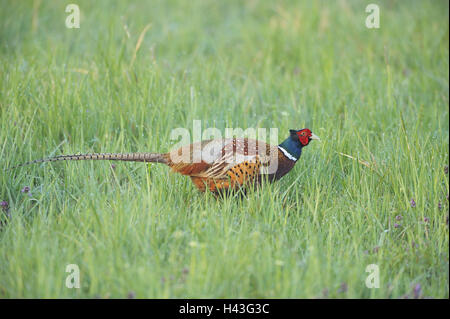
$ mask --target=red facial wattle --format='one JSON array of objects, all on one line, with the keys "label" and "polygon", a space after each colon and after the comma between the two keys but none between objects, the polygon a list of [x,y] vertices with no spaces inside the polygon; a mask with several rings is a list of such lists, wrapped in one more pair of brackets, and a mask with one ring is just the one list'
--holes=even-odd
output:
[{"label": "red facial wattle", "polygon": [[305,146],[309,143],[309,138],[306,136],[300,136],[299,139],[302,145]]},{"label": "red facial wattle", "polygon": [[310,131],[307,129],[297,132],[297,133],[300,143],[304,146],[308,145],[309,141],[309,137],[311,136],[311,131]]}]

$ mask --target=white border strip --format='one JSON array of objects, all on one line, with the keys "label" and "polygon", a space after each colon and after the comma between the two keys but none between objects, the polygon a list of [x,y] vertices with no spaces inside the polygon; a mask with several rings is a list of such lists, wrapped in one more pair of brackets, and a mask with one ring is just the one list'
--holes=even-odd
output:
[{"label": "white border strip", "polygon": [[297,161],[298,159],[294,157],[290,154],[283,148],[279,146],[278,147],[283,153],[287,158],[293,161]]}]

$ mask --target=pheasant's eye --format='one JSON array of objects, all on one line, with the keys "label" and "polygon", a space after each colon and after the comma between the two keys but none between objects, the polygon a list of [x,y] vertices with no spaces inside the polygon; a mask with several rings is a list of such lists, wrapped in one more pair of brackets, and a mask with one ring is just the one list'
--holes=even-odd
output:
[{"label": "pheasant's eye", "polygon": [[305,132],[303,132],[302,131],[301,136],[305,136]]}]

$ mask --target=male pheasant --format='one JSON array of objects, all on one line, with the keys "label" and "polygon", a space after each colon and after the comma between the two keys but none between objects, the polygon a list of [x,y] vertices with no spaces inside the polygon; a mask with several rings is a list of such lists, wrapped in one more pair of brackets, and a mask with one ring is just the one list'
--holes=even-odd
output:
[{"label": "male pheasant", "polygon": [[167,165],[177,172],[190,177],[197,188],[201,191],[207,191],[216,192],[259,183],[265,178],[271,181],[278,180],[290,171],[301,156],[302,148],[308,145],[311,140],[320,140],[309,128],[298,130],[290,130],[290,136],[277,146],[270,145],[260,141],[246,138],[235,138],[207,140],[191,144],[172,151],[168,153],[144,153],[112,154],[108,153],[76,155],[63,155],[45,159],[37,160],[20,165],[21,166],[36,163],[65,160],[110,160],[163,163]]}]

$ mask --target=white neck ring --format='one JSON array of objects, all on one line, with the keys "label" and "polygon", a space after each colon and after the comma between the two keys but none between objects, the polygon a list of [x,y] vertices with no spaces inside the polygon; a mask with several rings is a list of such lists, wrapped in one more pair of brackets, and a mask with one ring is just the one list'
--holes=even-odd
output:
[{"label": "white neck ring", "polygon": [[293,161],[297,161],[298,159],[293,156],[286,150],[280,146],[278,146],[278,147],[287,158]]}]

